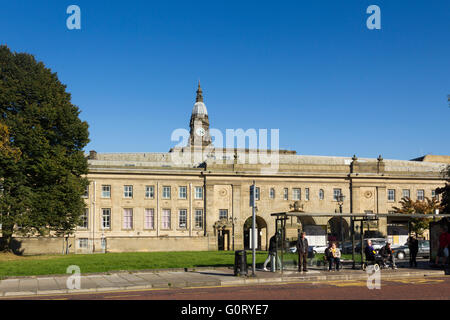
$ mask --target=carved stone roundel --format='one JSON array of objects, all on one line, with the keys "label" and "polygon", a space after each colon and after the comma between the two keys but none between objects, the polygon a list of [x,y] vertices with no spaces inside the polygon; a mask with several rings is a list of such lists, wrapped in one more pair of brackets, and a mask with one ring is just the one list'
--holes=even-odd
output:
[{"label": "carved stone roundel", "polygon": [[220,196],[225,197],[227,194],[227,190],[225,189],[221,189],[219,192]]},{"label": "carved stone roundel", "polygon": [[367,198],[371,198],[372,196],[372,192],[370,191],[366,191],[364,194],[365,197]]}]

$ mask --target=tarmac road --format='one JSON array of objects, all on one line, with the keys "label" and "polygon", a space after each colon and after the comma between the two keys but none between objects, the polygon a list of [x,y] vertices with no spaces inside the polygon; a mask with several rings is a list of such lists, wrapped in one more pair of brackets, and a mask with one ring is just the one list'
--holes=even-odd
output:
[{"label": "tarmac road", "polygon": [[366,280],[345,280],[321,282],[301,282],[285,284],[271,284],[257,285],[183,288],[135,290],[55,295],[3,298],[2,300],[16,299],[37,300],[254,300],[336,300],[377,300],[384,299],[417,300],[450,300],[450,276],[441,276],[439,277],[428,277],[382,280],[380,289],[368,289]]}]

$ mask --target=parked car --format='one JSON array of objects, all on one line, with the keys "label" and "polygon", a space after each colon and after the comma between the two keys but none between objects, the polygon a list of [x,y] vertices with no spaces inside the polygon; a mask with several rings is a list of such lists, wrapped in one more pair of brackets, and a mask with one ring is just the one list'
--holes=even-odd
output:
[{"label": "parked car", "polygon": [[[429,240],[419,240],[419,248],[417,256],[418,257],[428,258],[430,254],[430,245]],[[409,248],[406,242],[405,244],[399,247],[393,248],[396,258],[400,260],[405,259],[408,255],[409,257]]]},{"label": "parked car", "polygon": [[[312,258],[314,257],[316,253],[313,248],[314,248],[313,246],[309,246],[308,249],[308,258]],[[297,252],[297,248],[295,243],[294,245],[291,244],[288,250],[288,252],[292,253],[296,253]]]}]

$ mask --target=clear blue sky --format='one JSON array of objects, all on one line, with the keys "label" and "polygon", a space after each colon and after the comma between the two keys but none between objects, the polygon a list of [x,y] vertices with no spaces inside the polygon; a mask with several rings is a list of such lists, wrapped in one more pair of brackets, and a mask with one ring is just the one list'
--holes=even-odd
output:
[{"label": "clear blue sky", "polygon": [[[54,71],[72,94],[72,102],[81,108],[81,118],[89,123],[91,141],[86,149],[101,152],[167,152],[174,144],[169,137],[175,128],[188,128],[190,114],[194,103],[197,80],[201,80],[212,127],[219,129],[280,128],[280,148],[296,150],[299,154],[374,157],[381,153],[385,159],[410,159],[428,153],[450,155],[450,108],[446,100],[450,91],[450,1],[366,1],[362,0],[306,1],[249,1],[245,0],[147,1],[10,1],[0,0],[0,43],[6,43],[14,51],[32,53]],[[366,9],[371,3],[381,7],[381,30],[367,30],[366,25]],[[81,30],[70,31],[66,28],[67,6],[75,4],[81,8]]]}]

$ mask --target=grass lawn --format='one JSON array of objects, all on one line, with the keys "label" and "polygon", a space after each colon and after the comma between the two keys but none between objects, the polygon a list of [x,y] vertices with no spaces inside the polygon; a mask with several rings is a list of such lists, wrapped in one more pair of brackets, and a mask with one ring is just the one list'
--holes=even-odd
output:
[{"label": "grass lawn", "polygon": [[[190,252],[144,252],[122,253],[88,254],[19,256],[9,253],[0,253],[0,278],[15,276],[26,276],[60,274],[65,274],[68,266],[75,265],[79,266],[82,273],[109,272],[122,270],[134,270],[155,269],[209,267],[234,266],[234,251],[192,251]],[[297,253],[284,253],[284,262],[288,264],[296,264],[298,260]],[[267,251],[257,252],[256,259],[256,263],[259,265],[263,263],[267,257]],[[247,251],[247,263],[251,267],[252,259],[251,251]],[[313,260],[323,261],[323,254],[317,254]],[[351,255],[343,255],[342,259],[351,260]],[[355,260],[359,262],[359,255],[355,255]]]},{"label": "grass lawn", "polygon": [[[0,253],[0,278],[14,276],[50,275],[53,274],[65,274],[68,266],[73,265],[79,266],[82,273],[106,272],[124,270],[162,269],[171,268],[190,268],[212,266],[218,267],[223,266],[234,266],[234,251],[197,251],[195,252],[145,252],[123,253],[89,254],[51,255],[27,256],[18,256],[8,253]],[[257,252],[256,259],[256,263],[260,264],[264,262],[267,256],[267,252]],[[247,252],[247,262],[250,266],[252,262],[252,257],[251,252]]]}]

